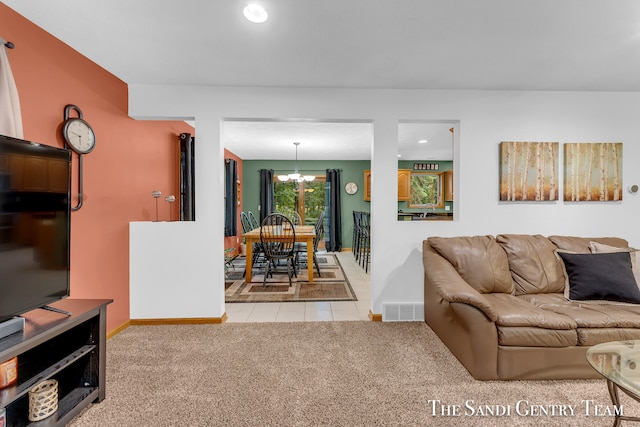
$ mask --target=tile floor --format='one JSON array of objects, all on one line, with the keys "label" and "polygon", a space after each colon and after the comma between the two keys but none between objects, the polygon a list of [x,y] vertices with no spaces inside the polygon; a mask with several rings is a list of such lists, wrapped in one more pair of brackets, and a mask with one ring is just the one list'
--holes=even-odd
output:
[{"label": "tile floor", "polygon": [[358,301],[340,301],[265,303],[234,303],[226,304],[225,308],[228,318],[227,322],[292,322],[315,321],[337,321],[358,320],[369,321],[368,315],[370,308],[370,283],[369,274],[365,273],[364,269],[357,264],[351,252],[341,252],[336,254],[357,297]]}]

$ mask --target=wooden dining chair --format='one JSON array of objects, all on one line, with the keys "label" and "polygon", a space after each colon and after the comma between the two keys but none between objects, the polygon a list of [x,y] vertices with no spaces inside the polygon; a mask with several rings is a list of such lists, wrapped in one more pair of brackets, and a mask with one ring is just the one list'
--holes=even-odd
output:
[{"label": "wooden dining chair", "polygon": [[263,286],[266,285],[267,276],[271,273],[271,278],[274,274],[270,271],[273,264],[274,270],[280,260],[286,260],[287,264],[287,271],[290,287],[292,284],[292,275],[297,277],[295,259],[296,254],[295,249],[295,228],[291,220],[284,215],[275,213],[269,215],[263,220],[260,230],[260,240],[266,259]]}]

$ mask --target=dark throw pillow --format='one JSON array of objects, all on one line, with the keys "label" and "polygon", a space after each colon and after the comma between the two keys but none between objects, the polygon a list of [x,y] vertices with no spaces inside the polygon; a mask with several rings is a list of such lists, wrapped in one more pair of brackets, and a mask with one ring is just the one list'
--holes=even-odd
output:
[{"label": "dark throw pillow", "polygon": [[581,301],[593,300],[612,301],[618,302],[640,304],[640,291],[634,277],[629,252],[587,254],[556,251],[563,261],[569,284],[569,299]]}]

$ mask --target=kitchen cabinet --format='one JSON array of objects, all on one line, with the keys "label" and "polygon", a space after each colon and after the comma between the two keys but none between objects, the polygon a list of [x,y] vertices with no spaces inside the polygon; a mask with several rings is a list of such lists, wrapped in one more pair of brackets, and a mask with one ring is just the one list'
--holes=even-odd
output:
[{"label": "kitchen cabinet", "polygon": [[[398,187],[398,201],[409,201],[410,197],[410,187],[411,169],[399,169],[397,177]],[[365,201],[371,201],[371,170],[364,170],[364,190],[363,192]]]},{"label": "kitchen cabinet", "polygon": [[364,201],[370,201],[371,199],[371,171],[369,170],[365,170],[364,173],[364,189],[363,193],[364,197]]},{"label": "kitchen cabinet", "polygon": [[445,172],[445,181],[444,185],[445,191],[445,201],[449,202],[453,202],[454,200],[454,171],[452,170],[448,170],[446,171]]},{"label": "kitchen cabinet", "polygon": [[398,201],[410,201],[410,190],[411,174],[411,170],[407,169],[399,169],[397,178],[398,182]]}]

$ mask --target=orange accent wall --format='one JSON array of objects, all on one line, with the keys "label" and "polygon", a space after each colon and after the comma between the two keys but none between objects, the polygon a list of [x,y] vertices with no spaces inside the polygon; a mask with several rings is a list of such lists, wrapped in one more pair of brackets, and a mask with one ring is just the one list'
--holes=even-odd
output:
[{"label": "orange accent wall", "polygon": [[[111,331],[129,321],[129,221],[150,221],[156,219],[155,201],[150,194],[154,190],[161,190],[164,196],[158,200],[159,220],[169,220],[169,209],[173,209],[171,216],[175,221],[178,217],[178,204],[169,205],[163,197],[172,194],[178,198],[178,135],[183,132],[195,133],[192,127],[181,121],[136,121],[127,115],[127,84],[0,2],[1,37],[15,43],[15,49],[7,51],[20,98],[25,139],[63,148],[63,140],[60,133],[65,104],[75,104],[82,110],[84,119],[92,125],[96,134],[96,146],[94,151],[84,156],[84,203],[82,208],[71,215],[71,298],[109,298],[115,301],[108,307],[107,330]],[[77,194],[77,157],[74,153],[72,194]]]},{"label": "orange accent wall", "polygon": [[231,158],[237,161],[237,166],[238,178],[240,181],[240,204],[237,210],[237,236],[224,237],[224,245],[225,249],[230,248],[235,248],[236,255],[239,251],[239,246],[242,239],[242,228],[240,220],[240,213],[242,209],[243,179],[242,178],[242,159],[228,150],[224,149],[224,158]]}]

